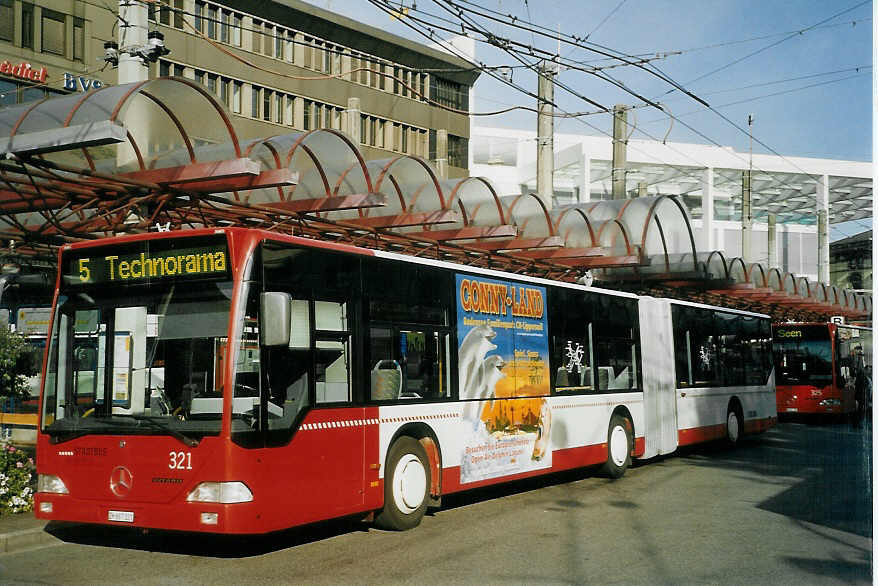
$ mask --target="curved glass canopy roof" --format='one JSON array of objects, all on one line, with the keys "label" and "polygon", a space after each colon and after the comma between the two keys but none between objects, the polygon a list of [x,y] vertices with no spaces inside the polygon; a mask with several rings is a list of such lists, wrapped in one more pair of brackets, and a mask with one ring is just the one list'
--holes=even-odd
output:
[{"label": "curved glass canopy roof", "polygon": [[440,179],[428,161],[407,154],[368,162],[347,135],[326,129],[241,141],[225,107],[201,86],[183,78],[162,78],[135,84],[105,87],[80,94],[45,100],[0,111],[0,143],[6,156],[0,165],[0,237],[14,243],[18,255],[44,255],[63,242],[125,232],[230,225],[252,226],[569,281],[581,281],[588,271],[600,283],[646,291],[675,292],[694,299],[771,313],[776,317],[823,319],[828,315],[871,316],[871,298],[739,259],[728,259],[719,251],[697,251],[688,211],[678,198],[666,196],[592,202],[549,209],[535,193],[504,197],[484,178]]}]

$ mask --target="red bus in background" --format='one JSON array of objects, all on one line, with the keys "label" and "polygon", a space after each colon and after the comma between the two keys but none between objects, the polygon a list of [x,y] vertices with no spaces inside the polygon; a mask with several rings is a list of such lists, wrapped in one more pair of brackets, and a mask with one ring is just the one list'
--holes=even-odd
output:
[{"label": "red bus in background", "polygon": [[773,325],[773,347],[777,392],[777,413],[832,414],[863,414],[871,402],[872,334],[871,328],[830,323],[785,323]]}]

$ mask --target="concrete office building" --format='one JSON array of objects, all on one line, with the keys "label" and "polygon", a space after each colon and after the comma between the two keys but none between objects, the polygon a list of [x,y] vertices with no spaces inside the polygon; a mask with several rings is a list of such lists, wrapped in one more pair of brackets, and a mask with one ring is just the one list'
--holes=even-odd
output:
[{"label": "concrete office building", "polygon": [[[461,112],[468,109],[470,89],[478,75],[468,63],[445,52],[398,37],[297,0],[255,2],[229,0],[221,4],[199,0],[172,0],[165,6],[149,3],[148,29],[163,33],[165,45],[171,52],[149,66],[148,78],[175,74],[201,83],[227,106],[240,137],[255,138],[321,128],[345,129],[358,143],[366,159],[390,158],[396,154],[413,154],[439,162],[439,172],[457,178],[467,174],[469,117]],[[126,27],[117,22],[118,4],[72,0],[46,0],[38,4],[21,0],[0,0],[0,106],[31,101],[53,93],[79,92],[117,83],[117,71],[104,62],[104,41],[116,39],[124,50]]]}]

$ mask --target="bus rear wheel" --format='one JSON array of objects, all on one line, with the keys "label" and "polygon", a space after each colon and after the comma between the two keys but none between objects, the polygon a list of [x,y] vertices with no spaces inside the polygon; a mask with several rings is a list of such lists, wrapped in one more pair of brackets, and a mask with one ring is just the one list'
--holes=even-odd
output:
[{"label": "bus rear wheel", "polygon": [[727,415],[727,423],[726,428],[727,434],[726,441],[731,446],[735,446],[740,442],[742,433],[743,418],[741,416],[739,409],[735,403],[729,407]]},{"label": "bus rear wheel", "polygon": [[431,480],[429,463],[425,449],[418,440],[407,436],[398,438],[389,451],[386,463],[384,485],[384,507],[375,519],[375,525],[380,528],[399,531],[411,529],[419,525],[426,511],[429,499],[428,493]]},{"label": "bus rear wheel", "polygon": [[633,445],[632,427],[628,419],[618,414],[614,414],[610,419],[607,444],[608,448],[608,456],[604,468],[605,475],[613,479],[620,478],[631,464],[631,453]]}]

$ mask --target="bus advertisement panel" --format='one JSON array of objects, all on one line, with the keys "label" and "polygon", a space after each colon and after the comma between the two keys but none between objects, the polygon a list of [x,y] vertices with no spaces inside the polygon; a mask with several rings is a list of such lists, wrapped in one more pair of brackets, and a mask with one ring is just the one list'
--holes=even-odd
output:
[{"label": "bus advertisement panel", "polygon": [[[538,286],[522,287],[500,280],[456,274],[457,303],[458,373],[460,399],[468,402],[462,411],[468,434],[461,460],[461,484],[551,467],[551,453],[540,439],[547,436],[551,418],[546,399],[550,394],[549,357],[546,312],[546,289]],[[493,401],[497,399],[519,399],[514,401]]]}]

